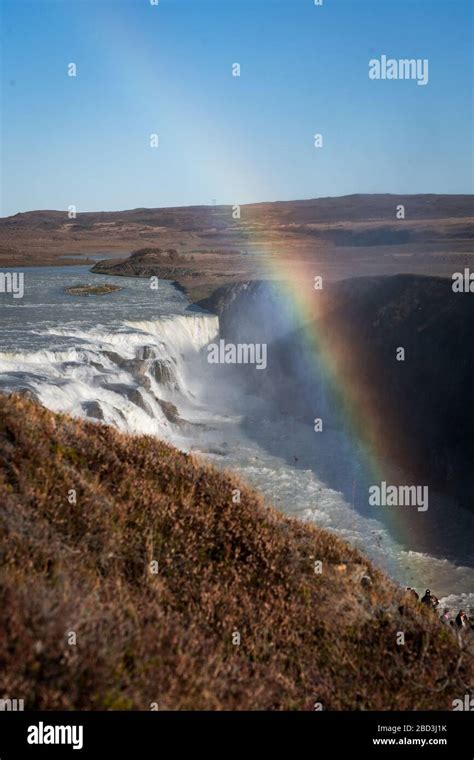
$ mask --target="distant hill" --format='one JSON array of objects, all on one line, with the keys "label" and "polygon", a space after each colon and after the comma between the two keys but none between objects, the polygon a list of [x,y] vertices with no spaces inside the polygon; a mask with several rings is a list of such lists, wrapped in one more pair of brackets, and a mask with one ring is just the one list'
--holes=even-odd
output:
[{"label": "distant hill", "polygon": [[[104,257],[95,272],[111,275],[154,276],[172,280],[182,287],[191,301],[202,300],[223,284],[295,273],[295,262],[306,272],[314,270],[329,281],[355,276],[407,273],[448,276],[468,265],[474,242],[474,195],[351,195],[351,196],[242,205],[236,218],[232,206],[202,206],[152,209],[143,208],[109,212],[78,212],[76,218],[69,218],[67,211],[33,211],[0,219],[0,267],[25,267],[37,265],[71,265],[81,263],[92,265]],[[146,255],[125,262],[131,252],[158,249],[164,253],[174,249],[177,258],[169,263]],[[400,206],[404,206],[404,219],[396,217]]]},{"label": "distant hill", "polygon": [[[268,224],[297,224],[341,222],[385,221],[394,220],[396,206],[403,204],[406,208],[406,219],[411,220],[425,220],[472,217],[474,213],[474,195],[448,195],[426,194],[403,195],[391,194],[356,194],[346,196],[246,204],[241,205],[243,221],[264,221]],[[141,208],[119,211],[87,212],[78,211],[75,223],[78,228],[99,223],[131,223],[163,226],[186,231],[190,228],[197,230],[208,227],[210,223],[221,226],[228,224],[231,206],[217,205],[213,206],[198,206],[155,208]],[[67,210],[37,210],[0,218],[0,227],[54,228],[68,221]]]}]

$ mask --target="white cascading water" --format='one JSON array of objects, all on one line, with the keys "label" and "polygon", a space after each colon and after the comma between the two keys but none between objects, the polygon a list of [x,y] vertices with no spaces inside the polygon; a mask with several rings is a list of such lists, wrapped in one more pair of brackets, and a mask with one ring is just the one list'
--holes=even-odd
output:
[{"label": "white cascading water", "polygon": [[65,350],[41,350],[30,352],[0,352],[0,374],[4,391],[27,389],[47,408],[81,417],[89,417],[115,426],[124,432],[157,435],[170,439],[174,439],[171,408],[160,402],[176,405],[180,414],[192,408],[193,388],[197,383],[192,369],[200,361],[199,352],[218,335],[218,317],[203,315],[190,316],[174,315],[156,320],[126,321],[114,330],[106,330],[92,327],[87,330],[73,327],[47,328],[43,334],[53,339],[72,339],[78,347]]}]

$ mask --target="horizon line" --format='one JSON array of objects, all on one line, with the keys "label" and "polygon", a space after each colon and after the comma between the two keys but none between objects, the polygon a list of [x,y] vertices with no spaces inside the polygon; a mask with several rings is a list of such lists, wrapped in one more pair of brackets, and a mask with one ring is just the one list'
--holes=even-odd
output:
[{"label": "horizon line", "polygon": [[[258,201],[247,203],[198,204],[163,206],[140,206],[132,208],[125,208],[110,210],[97,210],[77,211],[77,215],[119,213],[138,211],[146,211],[188,209],[203,209],[231,208],[235,206],[245,207],[295,203],[305,203],[329,200],[340,200],[345,198],[366,197],[383,197],[387,196],[396,197],[447,197],[474,198],[474,191],[470,193],[395,193],[391,192],[379,193],[353,193],[331,196],[314,196],[306,198],[298,198],[290,200]],[[0,216],[0,221],[23,215],[38,213],[67,213],[67,209],[36,208],[18,212],[4,216]]]}]

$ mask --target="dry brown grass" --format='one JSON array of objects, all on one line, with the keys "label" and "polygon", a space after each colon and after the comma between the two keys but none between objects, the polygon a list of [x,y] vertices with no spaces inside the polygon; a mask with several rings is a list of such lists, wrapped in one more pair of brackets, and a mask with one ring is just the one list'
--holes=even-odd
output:
[{"label": "dry brown grass", "polygon": [[[232,503],[232,489],[239,487],[233,475],[224,475],[155,439],[125,436],[108,427],[54,415],[24,398],[1,396],[0,401],[0,589],[2,616],[0,643],[0,696],[25,699],[26,709],[147,709],[156,701],[161,709],[248,709],[252,710],[311,709],[317,701],[326,709],[451,709],[451,699],[462,697],[473,680],[473,661],[431,611],[401,597],[401,593],[358,552],[331,534],[286,518],[264,504],[256,493],[242,486],[241,504]],[[396,632],[405,631],[406,646],[396,646]],[[232,632],[241,632],[241,646],[232,645]],[[77,505],[67,502],[70,489],[77,491]],[[314,560],[323,561],[323,574],[314,573]],[[70,631],[77,633],[77,646],[67,644]],[[159,561],[159,574],[150,573],[150,561]],[[361,576],[370,575],[371,586],[361,584]]]}]

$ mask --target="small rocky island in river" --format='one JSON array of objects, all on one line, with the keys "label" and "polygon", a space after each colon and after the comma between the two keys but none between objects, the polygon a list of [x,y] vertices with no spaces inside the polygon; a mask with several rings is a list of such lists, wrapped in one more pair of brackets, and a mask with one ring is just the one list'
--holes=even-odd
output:
[{"label": "small rocky island in river", "polygon": [[122,290],[123,288],[119,286],[111,284],[96,285],[88,284],[81,284],[67,287],[64,291],[70,295],[86,296],[93,295],[103,295]]}]

